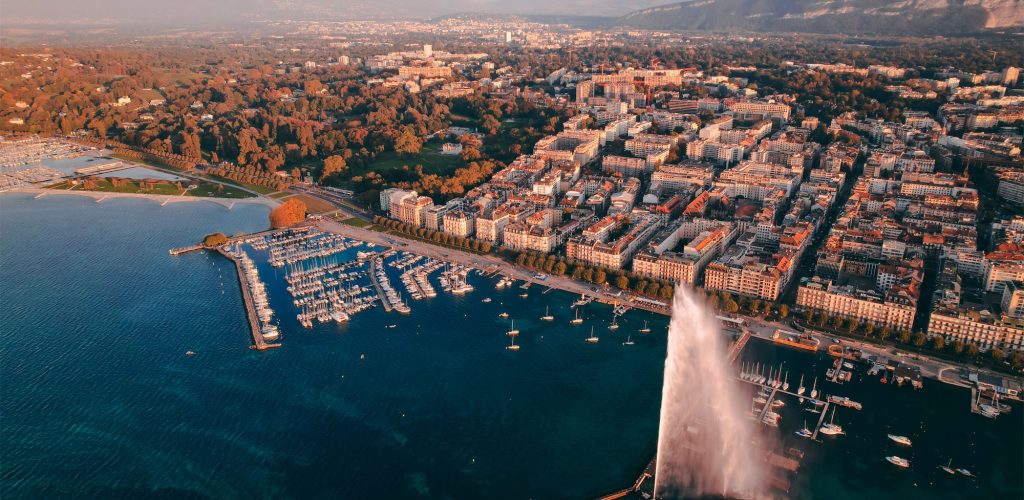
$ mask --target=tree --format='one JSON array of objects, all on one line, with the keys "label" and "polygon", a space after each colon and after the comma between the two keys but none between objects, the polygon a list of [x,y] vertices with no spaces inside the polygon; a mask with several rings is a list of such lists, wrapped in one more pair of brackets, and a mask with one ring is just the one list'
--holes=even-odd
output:
[{"label": "tree", "polygon": [[922,347],[926,344],[927,340],[927,336],[922,332],[917,332],[919,333],[914,334],[914,338],[913,342],[916,347]]},{"label": "tree", "polygon": [[778,309],[778,316],[782,319],[786,319],[789,315],[789,308],[787,304],[781,304]]},{"label": "tree", "polygon": [[954,349],[957,354],[963,354],[964,351],[966,346],[965,345],[962,341],[955,341],[954,344]]},{"label": "tree", "polygon": [[865,323],[863,331],[865,336],[871,336],[874,332],[876,328],[875,324],[869,321]]},{"label": "tree", "polygon": [[993,361],[997,363],[1001,363],[1005,356],[1004,350],[997,348],[993,348],[990,352]]},{"label": "tree", "polygon": [[906,344],[910,342],[911,338],[911,332],[908,330],[901,330],[899,333],[898,338],[900,342]]},{"label": "tree", "polygon": [[1014,369],[1020,371],[1024,366],[1024,355],[1019,351],[1015,351],[1011,358],[1011,364]]},{"label": "tree", "polygon": [[656,283],[657,282],[653,282],[648,285],[645,291],[647,295],[652,296],[657,296],[660,289],[660,284]]},{"label": "tree", "polygon": [[276,229],[290,226],[304,220],[307,209],[306,205],[300,200],[296,198],[290,198],[280,205],[271,210],[269,217],[271,228]]},{"label": "tree", "polygon": [[734,314],[739,311],[739,305],[736,301],[731,298],[729,298],[724,301],[723,308],[726,312]]},{"label": "tree", "polygon": [[345,159],[343,157],[336,155],[331,155],[324,160],[323,169],[321,176],[321,180],[333,175],[343,173],[347,166]]},{"label": "tree", "polygon": [[567,265],[564,261],[560,261],[555,265],[554,269],[554,273],[558,275],[564,275],[566,272],[568,266]]},{"label": "tree", "polygon": [[598,269],[594,274],[594,283],[599,284],[604,284],[607,279],[606,272],[602,269]]},{"label": "tree", "polygon": [[582,278],[586,281],[588,281],[592,282],[594,277],[594,271],[593,269],[588,267],[584,270],[582,274]]},{"label": "tree", "polygon": [[225,244],[227,241],[227,237],[222,233],[213,233],[204,237],[203,241],[203,245],[207,247],[216,247]]},{"label": "tree", "polygon": [[973,343],[968,343],[966,347],[967,354],[972,357],[974,357],[978,355],[980,350],[977,344]]},{"label": "tree", "polygon": [[615,282],[615,286],[620,289],[627,289],[629,284],[629,279],[623,274],[621,274],[616,277]]},{"label": "tree", "polygon": [[879,337],[881,340],[885,340],[889,338],[891,335],[891,329],[887,326],[883,326],[879,332]]},{"label": "tree", "polygon": [[815,319],[816,315],[815,311],[811,309],[806,309],[804,312],[804,317],[806,322],[809,323],[813,323]]},{"label": "tree", "polygon": [[395,141],[394,149],[397,153],[405,155],[411,155],[419,153],[422,146],[422,142],[415,132],[412,126],[405,126],[398,137]]}]

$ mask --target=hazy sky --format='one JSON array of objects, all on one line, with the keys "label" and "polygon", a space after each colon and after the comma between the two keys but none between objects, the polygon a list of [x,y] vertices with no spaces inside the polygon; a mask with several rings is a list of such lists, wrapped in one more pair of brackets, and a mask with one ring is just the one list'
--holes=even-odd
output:
[{"label": "hazy sky", "polygon": [[311,19],[344,19],[386,16],[425,17],[464,12],[512,13],[517,14],[557,14],[618,16],[640,8],[672,2],[673,0],[382,0],[1,0],[0,5],[0,23],[40,22],[129,23],[175,25],[203,25],[242,22],[250,20]]}]

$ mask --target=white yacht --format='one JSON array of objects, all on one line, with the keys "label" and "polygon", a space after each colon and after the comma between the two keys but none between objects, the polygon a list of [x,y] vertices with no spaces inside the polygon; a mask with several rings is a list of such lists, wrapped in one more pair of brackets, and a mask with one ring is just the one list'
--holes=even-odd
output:
[{"label": "white yacht", "polygon": [[886,456],[886,460],[895,465],[902,468],[907,468],[910,466],[910,462],[903,458],[893,455],[895,456]]},{"label": "white yacht", "polygon": [[893,441],[899,444],[906,446],[912,446],[912,441],[908,437],[899,435],[888,434],[888,438]]}]

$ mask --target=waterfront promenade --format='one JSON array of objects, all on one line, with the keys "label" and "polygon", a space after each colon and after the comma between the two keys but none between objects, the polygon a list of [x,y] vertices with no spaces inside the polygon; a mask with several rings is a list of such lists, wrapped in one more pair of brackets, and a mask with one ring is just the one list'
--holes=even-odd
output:
[{"label": "waterfront promenade", "polygon": [[136,193],[126,193],[57,189],[30,187],[20,187],[7,191],[35,194],[37,198],[52,196],[73,195],[94,198],[99,204],[108,199],[121,198],[128,198],[143,199],[153,201],[163,206],[170,203],[191,202],[209,202],[218,204],[230,209],[236,204],[260,204],[272,208],[279,203],[268,197],[259,196],[250,198],[231,198],[167,195]]}]

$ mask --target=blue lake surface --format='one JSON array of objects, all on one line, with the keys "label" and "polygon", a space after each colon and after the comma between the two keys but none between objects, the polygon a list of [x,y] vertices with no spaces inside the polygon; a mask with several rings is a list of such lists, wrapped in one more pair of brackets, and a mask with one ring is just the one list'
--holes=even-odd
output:
[{"label": "blue lake surface", "polygon": [[[3,498],[271,497],[297,498],[587,498],[630,485],[655,450],[667,317],[628,312],[616,333],[606,329],[612,309],[597,303],[586,307],[584,326],[570,327],[572,295],[533,286],[524,300],[520,287],[496,291],[493,279],[472,275],[473,293],[412,302],[409,317],[374,309],[355,315],[349,323],[298,327],[280,269],[259,264],[283,333],[281,349],[253,352],[233,265],[219,256],[199,253],[170,258],[168,248],[189,244],[212,232],[254,231],[266,227],[266,207],[238,204],[232,210],[210,203],[157,204],[147,200],[56,197],[5,194],[0,197],[0,489]],[[828,389],[865,403],[865,411],[840,410],[837,420],[851,435],[818,445],[789,438],[807,413],[786,405],[781,440],[807,449],[807,458],[794,485],[794,496],[831,498],[896,497],[1021,498],[1021,409],[994,422],[969,413],[967,391],[928,381],[923,391],[889,387],[867,379]],[[826,360],[754,341],[743,354],[746,360],[788,364],[794,374],[824,372]],[[883,457],[894,452],[886,431],[914,438],[911,471],[896,471]],[[936,476],[935,465],[950,459],[980,475],[977,480]],[[497,315],[508,310],[521,332],[518,352],[506,351],[508,322]],[[594,325],[602,342],[583,342]],[[540,322],[548,305],[556,321]],[[635,334],[648,319],[652,334]],[[629,331],[636,345],[621,345]]]}]

